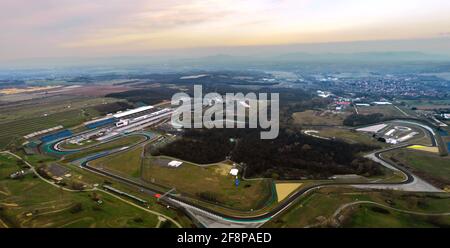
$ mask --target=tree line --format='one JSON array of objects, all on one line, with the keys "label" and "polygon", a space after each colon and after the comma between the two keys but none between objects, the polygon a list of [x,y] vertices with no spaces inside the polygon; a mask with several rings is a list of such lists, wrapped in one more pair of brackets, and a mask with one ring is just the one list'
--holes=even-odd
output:
[{"label": "tree line", "polygon": [[182,138],[163,147],[157,148],[151,151],[151,155],[166,155],[175,157],[185,160],[203,164],[219,162],[227,158],[242,165],[246,168],[246,177],[271,177],[279,179],[291,179],[310,178],[321,179],[340,174],[355,174],[367,176],[381,175],[382,171],[377,163],[362,157],[358,154],[374,149],[375,147],[362,144],[350,144],[340,141],[326,141],[302,134],[300,132],[287,129],[281,129],[278,138],[271,140],[261,140],[259,129],[192,129],[186,131]]}]

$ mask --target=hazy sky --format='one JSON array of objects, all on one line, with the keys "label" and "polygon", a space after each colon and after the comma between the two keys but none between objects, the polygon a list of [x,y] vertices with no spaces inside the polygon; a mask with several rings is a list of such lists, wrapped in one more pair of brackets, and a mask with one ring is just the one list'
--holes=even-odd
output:
[{"label": "hazy sky", "polygon": [[450,36],[450,0],[444,0],[126,0],[0,0],[0,60],[37,57],[86,56],[150,55],[156,51],[205,47],[247,46],[373,40],[424,39]]}]

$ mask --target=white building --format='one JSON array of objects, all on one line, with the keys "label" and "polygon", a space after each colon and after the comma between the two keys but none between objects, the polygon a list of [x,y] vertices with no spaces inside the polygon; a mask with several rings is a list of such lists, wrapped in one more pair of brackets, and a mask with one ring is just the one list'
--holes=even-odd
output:
[{"label": "white building", "polygon": [[237,176],[239,171],[237,168],[233,168],[230,170],[230,174],[234,176]]},{"label": "white building", "polygon": [[119,119],[126,116],[134,114],[148,110],[152,109],[154,107],[152,106],[142,106],[144,107],[140,107],[133,109],[122,112],[119,112],[113,115],[115,118]]},{"label": "white building", "polygon": [[392,103],[385,101],[375,101],[377,102],[373,102],[373,104],[378,105],[392,105]]},{"label": "white building", "polygon": [[183,162],[174,160],[168,163],[169,168],[170,167],[174,167],[176,168],[180,166]]}]

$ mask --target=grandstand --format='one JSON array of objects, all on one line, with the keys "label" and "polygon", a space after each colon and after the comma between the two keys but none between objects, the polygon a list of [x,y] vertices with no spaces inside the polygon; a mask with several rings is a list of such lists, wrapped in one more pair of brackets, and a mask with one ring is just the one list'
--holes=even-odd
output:
[{"label": "grandstand", "polygon": [[113,117],[107,117],[109,118],[104,118],[97,120],[85,123],[85,127],[89,129],[92,129],[103,126],[117,122],[117,119]]},{"label": "grandstand", "polygon": [[132,116],[136,114],[140,114],[139,115],[143,114],[144,111],[146,111],[150,110],[154,108],[153,106],[145,106],[141,107],[129,110],[123,112],[119,112],[113,115],[113,117],[118,119],[127,117],[127,118]]},{"label": "grandstand", "polygon": [[61,125],[54,127],[39,131],[34,132],[27,135],[23,136],[26,140],[27,139],[44,134],[58,130],[63,128],[63,126]]},{"label": "grandstand", "polygon": [[45,143],[48,142],[56,140],[62,138],[68,137],[72,135],[73,134],[70,130],[66,129],[67,130],[64,130],[51,134],[41,137],[40,140]]}]

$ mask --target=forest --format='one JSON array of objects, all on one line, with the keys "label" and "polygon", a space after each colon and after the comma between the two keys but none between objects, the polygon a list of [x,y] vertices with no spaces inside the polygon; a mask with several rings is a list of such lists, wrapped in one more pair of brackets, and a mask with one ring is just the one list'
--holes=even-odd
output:
[{"label": "forest", "polygon": [[350,144],[339,141],[325,141],[301,134],[300,132],[288,129],[281,129],[278,138],[271,140],[261,140],[259,134],[261,130],[255,129],[190,129],[185,131],[182,138],[167,145],[150,151],[153,156],[166,155],[201,164],[213,163],[229,159],[240,164],[245,167],[245,177],[271,177],[277,179],[295,179],[308,178],[321,179],[340,174],[355,174],[367,176],[381,175],[382,171],[377,163],[360,156],[360,152],[366,152],[376,148],[360,144]]}]

